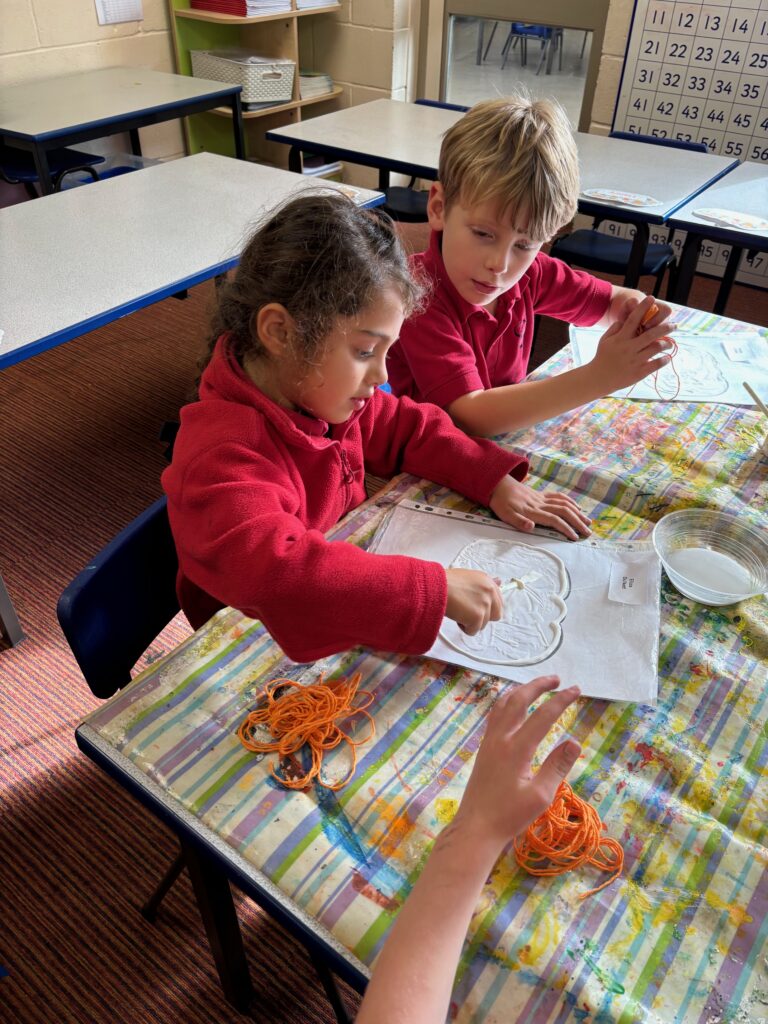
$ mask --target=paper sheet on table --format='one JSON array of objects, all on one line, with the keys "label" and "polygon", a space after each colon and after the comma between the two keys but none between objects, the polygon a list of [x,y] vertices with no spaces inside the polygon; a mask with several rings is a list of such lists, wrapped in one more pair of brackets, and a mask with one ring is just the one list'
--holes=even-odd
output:
[{"label": "paper sheet on table", "polygon": [[[718,402],[736,405],[753,404],[742,384],[746,378],[759,394],[768,390],[768,339],[757,332],[695,334],[682,331],[671,331],[678,348],[672,363],[630,387],[612,392],[613,396],[644,400],[675,400],[691,402]],[[594,358],[603,330],[570,326],[570,339],[575,363],[582,366]]]},{"label": "paper sheet on table", "polygon": [[[593,539],[569,542],[546,530],[526,535],[495,520],[404,500],[393,509],[373,539],[370,550],[381,553],[410,555],[450,566],[460,557],[465,565],[467,554],[478,546],[503,553],[495,577],[508,580],[521,544],[527,549],[521,588],[515,583],[505,584],[505,617],[513,627],[520,601],[535,597],[535,608],[543,612],[539,631],[545,639],[538,654],[529,646],[524,653],[527,664],[512,664],[507,650],[500,659],[491,625],[475,637],[465,637],[451,620],[445,619],[438,638],[428,656],[521,683],[544,674],[559,674],[564,685],[578,684],[586,696],[651,704],[656,702],[658,646],[660,622],[660,563],[649,542],[609,542]],[[563,594],[545,594],[547,571],[529,571],[534,562],[558,563],[565,567],[567,582]],[[552,613],[558,598],[564,603],[564,613]],[[554,582],[552,591],[560,590],[560,582]]]}]

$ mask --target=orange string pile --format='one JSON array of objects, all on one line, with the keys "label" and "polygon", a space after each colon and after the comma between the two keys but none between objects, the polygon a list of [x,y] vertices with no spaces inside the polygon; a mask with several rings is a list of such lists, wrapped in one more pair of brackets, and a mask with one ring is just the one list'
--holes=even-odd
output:
[{"label": "orange string pile", "polygon": [[522,837],[514,841],[515,856],[519,864],[533,876],[556,876],[589,863],[604,871],[612,871],[612,876],[597,887],[582,894],[579,898],[583,899],[598,892],[619,877],[624,865],[624,852],[618,841],[602,834],[606,827],[594,809],[574,793],[565,780],[559,786],[552,805],[530,825]]},{"label": "orange string pile", "polygon": [[[360,704],[353,704],[363,674],[357,673],[348,680],[340,679],[325,683],[322,677],[317,685],[305,685],[283,678],[272,680],[258,698],[266,703],[247,715],[237,730],[238,738],[248,750],[261,753],[277,752],[281,759],[288,758],[306,744],[310,747],[312,766],[304,773],[292,771],[291,778],[278,774],[275,764],[271,765],[271,774],[284,787],[297,790],[307,788],[314,779],[325,788],[336,791],[346,785],[353,776],[357,761],[356,748],[371,739],[375,732],[374,720],[366,710],[374,697],[369,691],[358,691],[366,699]],[[340,781],[332,784],[321,781],[320,772],[324,753],[336,747],[345,741],[352,750],[352,766],[347,776]],[[353,740],[337,723],[359,714],[368,719],[370,727],[367,737]],[[275,740],[264,741],[254,738],[265,726]]]}]

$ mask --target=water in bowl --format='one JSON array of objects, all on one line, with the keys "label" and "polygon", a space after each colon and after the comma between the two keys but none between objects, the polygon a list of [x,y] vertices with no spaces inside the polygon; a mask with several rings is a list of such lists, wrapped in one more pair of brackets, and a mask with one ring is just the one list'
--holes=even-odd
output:
[{"label": "water in bowl", "polygon": [[[754,591],[754,583],[751,573],[734,559],[726,555],[708,548],[690,547],[676,550],[669,553],[666,560],[671,569],[680,575],[694,587],[699,587],[726,595],[733,595],[737,599]],[[696,592],[685,594],[696,600],[701,598]]]}]

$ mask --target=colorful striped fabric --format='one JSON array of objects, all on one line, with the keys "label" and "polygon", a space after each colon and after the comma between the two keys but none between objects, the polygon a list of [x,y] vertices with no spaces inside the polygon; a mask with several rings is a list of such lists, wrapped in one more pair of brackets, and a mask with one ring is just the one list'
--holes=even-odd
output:
[{"label": "colorful striped fabric", "polygon": [[[535,879],[521,871],[510,856],[501,857],[480,896],[458,970],[450,1019],[491,1024],[711,1024],[768,1021],[766,826],[768,797],[764,779],[768,737],[768,613],[764,598],[725,608],[705,608],[678,595],[663,578],[658,706],[650,707],[582,699],[562,726],[584,746],[571,783],[599,811],[610,833],[624,844],[626,863],[622,879],[582,902],[578,896],[604,879],[589,867],[554,879]],[[426,659],[381,656],[361,648],[307,667],[288,663],[260,625],[228,609],[87,719],[89,726],[268,877],[367,966],[372,964],[438,833],[458,806],[499,681]],[[618,402],[608,399],[503,442],[531,449],[531,483],[560,486],[578,498],[601,537],[648,537],[654,521],[669,510],[695,505],[725,509],[766,528],[766,459],[758,449],[767,429],[752,412],[718,405]],[[282,674],[306,682],[359,670],[373,697],[377,736],[363,748],[354,780],[338,794],[317,787],[306,793],[284,791],[269,777],[270,758],[249,754],[234,733],[264,683]],[[405,497],[469,508],[453,494],[406,476],[346,520],[334,536],[365,545],[391,503]],[[326,763],[327,778],[345,772],[347,754],[338,750]]]}]

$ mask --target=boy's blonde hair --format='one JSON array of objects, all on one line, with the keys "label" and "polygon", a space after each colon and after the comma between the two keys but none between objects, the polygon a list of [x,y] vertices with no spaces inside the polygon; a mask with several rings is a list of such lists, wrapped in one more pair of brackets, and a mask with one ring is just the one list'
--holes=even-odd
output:
[{"label": "boy's blonde hair", "polygon": [[552,101],[516,96],[481,102],[474,106],[445,134],[441,148],[438,177],[442,185],[447,209],[456,202],[471,206],[489,201],[499,202],[501,216],[525,212],[527,224],[523,225],[533,241],[546,241],[572,220],[576,212],[579,189],[578,153],[568,117],[560,105]]}]

